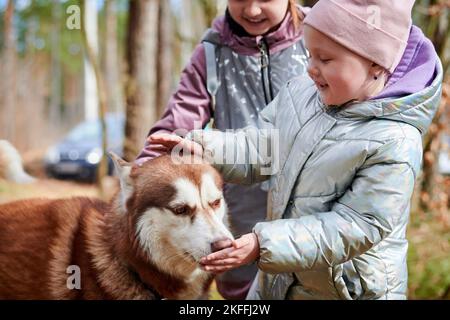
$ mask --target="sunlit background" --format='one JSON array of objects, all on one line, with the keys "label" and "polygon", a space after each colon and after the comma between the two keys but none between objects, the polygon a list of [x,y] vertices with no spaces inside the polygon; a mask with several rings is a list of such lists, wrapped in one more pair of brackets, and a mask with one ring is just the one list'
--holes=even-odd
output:
[{"label": "sunlit background", "polygon": [[[147,0],[135,7],[129,5],[135,1],[115,0],[62,1],[58,0],[0,0],[0,118],[0,138],[10,141],[21,153],[27,171],[40,179],[40,183],[22,186],[0,179],[0,202],[35,196],[49,196],[54,197],[84,194],[109,198],[108,190],[113,189],[114,181],[96,183],[97,167],[103,156],[100,116],[106,119],[108,147],[132,161],[143,144],[147,131],[161,115],[171,93],[176,87],[180,73],[203,34],[216,16],[224,13],[226,0]],[[450,299],[450,164],[448,147],[449,137],[449,108],[450,81],[448,75],[450,56],[450,5],[448,1],[432,0],[417,0],[414,10],[414,21],[433,42],[447,71],[441,107],[424,142],[424,167],[414,195],[408,237],[410,241],[409,258],[409,298],[414,299]],[[131,89],[130,82],[144,80],[141,93]],[[82,169],[71,164],[60,165],[61,158],[84,163]],[[125,122],[137,130],[135,136],[124,134]],[[95,71],[104,83],[103,91],[99,91]],[[87,54],[88,44],[94,54],[94,64]],[[76,8],[84,19],[77,21]],[[298,1],[310,6],[316,1]],[[137,93],[141,103],[133,105]],[[72,28],[78,21],[83,28]],[[141,36],[141,30],[147,30],[146,37]],[[146,48],[143,52],[138,52],[139,46]],[[88,39],[83,41],[83,29]],[[105,98],[102,111],[102,93]],[[213,298],[221,298],[215,292]]]}]

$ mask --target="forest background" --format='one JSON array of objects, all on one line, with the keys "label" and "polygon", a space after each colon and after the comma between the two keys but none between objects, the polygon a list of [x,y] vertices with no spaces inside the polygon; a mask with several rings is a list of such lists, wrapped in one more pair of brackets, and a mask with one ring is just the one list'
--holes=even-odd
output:
[{"label": "forest background", "polygon": [[[104,116],[108,112],[122,112],[126,115],[124,155],[128,160],[134,159],[142,146],[149,129],[162,114],[170,95],[176,87],[181,71],[205,31],[216,16],[224,13],[227,0],[34,0],[0,0],[0,120],[0,139],[9,140],[20,151],[27,169],[35,175],[44,179],[42,163],[48,148],[59,140],[80,121]],[[424,165],[413,199],[410,225],[408,231],[409,247],[409,298],[414,299],[450,299],[450,177],[439,173],[438,160],[442,152],[450,152],[443,138],[449,135],[450,103],[450,80],[449,76],[450,54],[450,0],[417,0],[413,12],[414,23],[419,26],[432,41],[441,58],[446,73],[440,109],[424,141]],[[38,191],[32,187],[22,187],[0,180],[0,202],[37,195]],[[105,172],[100,172],[99,184],[78,186],[74,190],[87,190],[96,196],[105,197],[101,178]],[[298,1],[302,5],[312,6],[317,1]]]}]

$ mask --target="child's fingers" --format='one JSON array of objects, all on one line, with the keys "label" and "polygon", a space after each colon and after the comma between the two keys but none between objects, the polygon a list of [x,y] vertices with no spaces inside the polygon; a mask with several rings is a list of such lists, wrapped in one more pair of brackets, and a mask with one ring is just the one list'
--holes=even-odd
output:
[{"label": "child's fingers", "polygon": [[206,261],[208,262],[201,264],[204,266],[216,266],[233,265],[237,263],[238,263],[238,259],[235,257],[231,257],[233,258],[225,258],[225,259]]},{"label": "child's fingers", "polygon": [[204,264],[207,263],[208,263],[213,260],[222,260],[228,258],[229,258],[230,253],[231,253],[235,250],[233,247],[229,247],[224,249],[208,255],[205,257],[201,258],[200,262]]},{"label": "child's fingers", "polygon": [[233,264],[237,264],[241,263],[243,259],[246,255],[246,248],[235,249],[232,247],[219,251],[220,255],[211,254],[201,259],[200,262],[203,265],[212,265],[216,266],[218,265]]},{"label": "child's fingers", "polygon": [[151,136],[147,137],[152,140],[171,141],[178,141],[182,139],[180,136],[174,134],[164,133],[155,133],[157,134],[152,134]]},{"label": "child's fingers", "polygon": [[153,148],[155,146],[162,146],[169,150],[173,149],[177,144],[171,143],[173,142],[156,141],[152,141],[150,144],[151,148]]},{"label": "child's fingers", "polygon": [[167,152],[169,150],[166,146],[160,145],[151,145],[151,150],[154,151],[163,152]]},{"label": "child's fingers", "polygon": [[187,150],[191,153],[202,157],[203,151],[203,147],[199,144],[194,142],[172,134],[154,134],[149,137],[148,140],[151,145],[155,144],[155,145],[159,144],[164,146],[170,150],[177,146]]},{"label": "child's fingers", "polygon": [[165,134],[156,134],[149,137],[148,140],[150,144],[160,144],[165,146],[172,147],[183,141],[183,138],[180,137],[175,135]]},{"label": "child's fingers", "polygon": [[221,240],[214,242],[211,246],[213,252],[216,252],[232,246],[232,240],[228,239],[224,239],[226,240]]}]

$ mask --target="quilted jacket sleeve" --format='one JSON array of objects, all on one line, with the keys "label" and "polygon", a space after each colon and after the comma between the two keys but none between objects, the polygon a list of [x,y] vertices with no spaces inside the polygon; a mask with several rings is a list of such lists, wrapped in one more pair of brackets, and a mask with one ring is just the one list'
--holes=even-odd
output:
[{"label": "quilted jacket sleeve", "polygon": [[[258,223],[253,230],[257,234],[260,244],[260,255],[259,266],[263,271],[271,273],[290,272],[297,272],[333,266],[342,263],[366,252],[385,238],[400,224],[405,223],[409,213],[409,204],[413,189],[416,173],[419,169],[420,163],[401,159],[407,159],[412,150],[420,152],[419,147],[413,146],[413,142],[402,139],[385,144],[372,156],[367,160],[357,173],[351,185],[343,195],[333,205],[331,211],[304,216],[294,213],[293,216],[301,216],[296,219],[285,219]],[[287,210],[296,210],[294,205]]]},{"label": "quilted jacket sleeve", "polygon": [[289,99],[287,88],[283,88],[275,98],[261,113],[259,128],[250,126],[243,129],[230,132],[224,132],[216,130],[195,130],[190,132],[186,137],[202,145],[204,149],[204,157],[210,161],[221,173],[227,182],[243,184],[254,184],[269,179],[276,169],[272,165],[275,156],[278,156],[278,141],[277,132],[274,128],[277,107],[283,104],[284,99]]}]

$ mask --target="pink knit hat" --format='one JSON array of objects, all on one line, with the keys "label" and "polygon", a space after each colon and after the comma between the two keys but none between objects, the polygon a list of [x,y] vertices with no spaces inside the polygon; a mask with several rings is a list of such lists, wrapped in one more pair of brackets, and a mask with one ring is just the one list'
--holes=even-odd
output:
[{"label": "pink knit hat", "polygon": [[320,0],[306,16],[304,23],[313,27],[335,41],[363,57],[383,67],[392,73],[400,61],[406,47],[412,22],[411,15],[414,0]]}]

